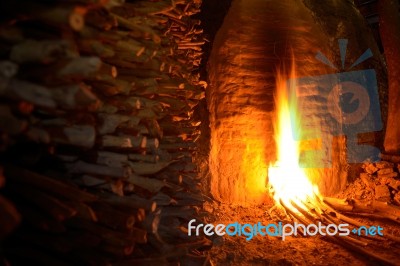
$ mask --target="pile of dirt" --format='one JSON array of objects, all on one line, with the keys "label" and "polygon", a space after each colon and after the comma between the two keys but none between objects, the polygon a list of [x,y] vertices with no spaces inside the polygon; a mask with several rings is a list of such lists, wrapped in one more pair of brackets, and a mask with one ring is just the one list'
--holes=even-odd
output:
[{"label": "pile of dirt", "polygon": [[[230,265],[240,266],[257,265],[333,265],[368,265],[368,261],[336,244],[329,242],[329,238],[323,238],[319,236],[309,237],[287,237],[283,242],[280,237],[264,236],[257,235],[248,242],[245,236],[236,236],[232,237],[226,235],[214,238],[214,245],[210,252],[211,258],[215,265],[219,266]],[[226,224],[238,222],[240,224],[248,223],[253,224],[260,222],[264,225],[271,223],[286,222],[282,216],[272,210],[274,205],[272,200],[256,207],[246,207],[232,206],[225,204],[215,203],[206,203],[204,208],[209,214],[206,220],[207,223],[218,224]]]}]

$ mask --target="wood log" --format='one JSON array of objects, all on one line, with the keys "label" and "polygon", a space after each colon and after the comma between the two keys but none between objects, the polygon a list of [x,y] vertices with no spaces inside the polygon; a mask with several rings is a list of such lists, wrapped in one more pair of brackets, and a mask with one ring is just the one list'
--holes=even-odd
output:
[{"label": "wood log", "polygon": [[54,233],[58,233],[58,234],[66,232],[66,229],[62,222],[52,219],[48,217],[39,211],[34,209],[29,206],[23,205],[22,204],[18,206],[18,210],[21,214],[23,218],[23,221],[39,231],[42,231]]},{"label": "wood log", "polygon": [[98,218],[98,223],[102,224],[115,230],[124,231],[128,231],[132,229],[135,223],[135,218],[134,214],[129,213],[116,210],[109,205],[103,204],[97,204],[95,203],[91,205]]},{"label": "wood log", "polygon": [[20,64],[25,63],[51,63],[63,58],[69,58],[73,56],[73,54],[71,51],[71,44],[68,42],[63,40],[61,41],[44,41],[28,40],[24,41],[13,46],[10,52],[10,60]]},{"label": "wood log", "polygon": [[114,106],[110,104],[105,103],[101,103],[97,111],[100,113],[113,114],[117,113],[119,110],[119,108]]},{"label": "wood log", "polygon": [[[89,87],[82,83],[77,84],[66,86],[51,89],[52,97],[57,104],[60,108],[77,109],[88,106],[89,105],[94,104],[99,101],[97,97],[91,92]],[[83,74],[83,70],[80,72]]]},{"label": "wood log", "polygon": [[1,27],[0,32],[0,38],[4,41],[8,43],[14,44],[20,42],[24,41],[25,38],[21,29],[21,28],[14,26],[9,25],[8,27]]},{"label": "wood log", "polygon": [[140,101],[140,98],[131,98],[114,96],[114,97],[107,102],[108,105],[112,106],[117,110],[124,113],[132,115],[130,114],[134,113],[137,110],[143,107],[144,103],[143,101]]},{"label": "wood log", "polygon": [[176,199],[176,204],[180,206],[202,206],[202,205],[206,200],[206,198],[201,195],[190,193],[184,191],[180,191],[176,193],[172,196]]},{"label": "wood log", "polygon": [[113,78],[112,76],[106,75],[100,75],[93,77],[89,77],[85,79],[85,82],[92,86],[95,90],[102,93],[106,96],[112,96],[120,94],[127,95],[129,94],[133,87],[133,84],[129,82],[119,79]]},{"label": "wood log", "polygon": [[121,197],[109,194],[103,194],[101,195],[101,199],[100,201],[111,205],[114,206],[122,208],[135,209],[143,209],[147,211],[153,212],[155,211],[157,206],[155,202],[153,201],[142,198],[136,195],[131,195],[123,197]]},{"label": "wood log", "polygon": [[65,87],[65,84],[69,84],[74,81],[80,82],[84,78],[88,76],[92,76],[99,72],[102,66],[102,61],[97,57],[81,57],[58,60],[57,62],[41,66],[33,65],[22,66],[19,77],[22,79],[40,83],[47,86],[61,86]]},{"label": "wood log", "polygon": [[43,129],[47,133],[50,138],[52,142],[68,145],[76,146],[86,148],[93,148],[96,136],[96,132],[93,126],[85,125],[74,125],[67,127],[47,127]]},{"label": "wood log", "polygon": [[169,1],[162,1],[152,4],[147,3],[145,2],[135,3],[130,5],[130,9],[134,9],[133,10],[136,14],[149,15],[161,14],[172,10],[176,7],[176,2],[179,2],[177,1],[173,1],[167,0]]},{"label": "wood log", "polygon": [[74,77],[83,77],[91,75],[96,72],[100,70],[102,64],[101,60],[97,57],[92,56],[90,57],[81,57],[75,58],[71,60],[62,67],[57,73],[58,76],[69,77],[69,78]]},{"label": "wood log", "polygon": [[7,166],[5,169],[5,175],[10,182],[15,182],[19,184],[19,186],[28,185],[62,197],[72,201],[83,202],[90,202],[95,201],[99,198],[96,196],[64,182],[39,174],[20,168],[12,166]]},{"label": "wood log", "polygon": [[147,266],[152,265],[165,266],[169,266],[170,264],[166,258],[162,257],[163,258],[133,258],[119,261],[114,264],[116,266],[129,266],[133,265],[138,266]]},{"label": "wood log", "polygon": [[[126,69],[125,72],[123,70],[121,74],[118,76],[122,79],[132,83],[136,89],[140,89],[148,87],[157,87],[158,85],[158,83],[156,79],[152,78],[138,78],[131,74],[126,73],[127,71]],[[131,72],[134,72],[134,70],[131,70]],[[145,101],[148,99],[144,100]]]},{"label": "wood log", "polygon": [[152,39],[155,43],[159,43],[161,42],[161,38],[158,33],[149,27],[142,25],[138,25],[116,14],[112,14],[115,19],[117,20],[118,24],[118,26],[127,29],[131,31],[131,33],[130,34],[135,36],[135,37],[147,39]]},{"label": "wood log", "polygon": [[181,161],[178,163],[176,163],[169,166],[168,169],[170,169],[174,171],[177,171],[181,173],[196,172],[198,172],[198,169],[196,164],[191,162],[187,162]]},{"label": "wood log", "polygon": [[116,42],[113,46],[116,52],[119,52],[117,56],[118,57],[123,56],[127,56],[126,60],[130,62],[129,58],[133,57],[133,62],[135,62],[136,57],[140,57],[145,51],[146,47],[140,42],[133,39],[128,39],[130,40],[120,40]]},{"label": "wood log", "polygon": [[102,62],[101,66],[97,73],[99,75],[103,75],[110,76],[114,78],[116,78],[118,75],[118,70],[115,66],[107,64],[107,63]]},{"label": "wood log", "polygon": [[132,136],[118,136],[106,135],[101,138],[101,146],[105,148],[113,148],[130,149],[128,150],[135,149],[142,149],[146,148],[147,142],[147,138],[144,136],[140,136],[136,137]]},{"label": "wood log", "polygon": [[192,208],[188,206],[166,206],[161,208],[161,219],[162,219],[166,217],[177,217],[188,221],[192,219],[196,216],[196,211]]},{"label": "wood log", "polygon": [[[77,142],[68,138],[78,139],[79,147],[105,149],[94,153],[78,154],[81,149],[59,145],[55,155],[60,155],[59,149],[72,156],[63,156],[64,165],[71,166],[70,171],[81,176],[75,180],[92,187],[90,191],[101,197],[100,202],[82,203],[86,201],[78,194],[84,191],[74,186],[61,182],[67,189],[59,193],[60,186],[53,191],[47,181],[40,180],[37,186],[32,184],[33,180],[11,181],[19,186],[27,185],[44,192],[77,211],[75,217],[66,221],[67,231],[53,239],[29,241],[43,247],[55,244],[50,249],[66,254],[59,256],[79,264],[90,265],[117,264],[122,257],[128,263],[126,256],[154,250],[147,242],[149,237],[158,231],[160,213],[156,211],[156,202],[145,199],[162,190],[169,194],[181,191],[182,187],[169,183],[175,177],[177,185],[182,183],[182,176],[173,169],[169,174],[167,167],[177,156],[172,154],[167,161],[157,153],[159,141],[163,136],[163,126],[157,120],[169,116],[164,122],[168,124],[167,130],[171,135],[171,127],[181,134],[187,134],[184,144],[193,143],[192,133],[197,125],[191,124],[192,109],[197,102],[186,98],[198,99],[203,92],[197,85],[198,77],[191,73],[202,54],[185,49],[178,51],[179,47],[199,46],[203,40],[195,37],[196,31],[194,25],[186,16],[198,11],[197,5],[185,0],[128,3],[127,7],[113,8],[120,0],[74,0],[72,5],[78,4],[84,6],[81,10],[57,5],[32,16],[49,24],[51,29],[61,29],[61,33],[44,34],[64,37],[70,39],[65,49],[54,50],[55,54],[39,52],[37,56],[30,56],[36,52],[18,51],[27,55],[20,63],[46,63],[24,75],[29,67],[21,66],[17,77],[44,84],[43,88],[24,89],[22,95],[30,94],[34,100],[30,101],[15,93],[6,96],[19,101],[23,99],[38,108],[32,115],[32,125],[27,132],[31,139],[41,139],[48,143],[72,144]],[[83,82],[93,87],[93,95],[97,94],[105,102],[97,109],[91,104],[71,104],[79,100],[72,84]],[[134,264],[166,264],[187,253],[198,245],[173,247],[160,259],[130,260]],[[64,24],[71,28],[67,13],[77,12],[83,16],[88,9],[85,19],[88,25],[74,28],[82,31],[72,37],[70,29],[65,29]],[[71,112],[80,107],[84,110],[96,111],[97,117],[88,121]],[[73,236],[67,237],[71,233],[99,236],[99,241],[89,241],[86,246]],[[167,207],[165,217],[178,217],[186,220],[191,213],[184,215],[185,207],[174,212]],[[119,197],[101,189],[107,189],[123,195],[121,188],[117,190],[115,184],[130,184],[122,189],[135,194],[124,197]],[[8,38],[6,45],[16,47],[26,37],[17,34]],[[37,227],[55,233],[57,229],[56,225],[38,223],[40,217],[32,215],[36,219]],[[91,127],[90,145],[84,145],[85,131],[76,128]],[[165,15],[140,15],[143,9],[165,11]],[[6,81],[16,75],[5,68],[3,72],[0,61],[0,74]],[[156,201],[175,205],[176,201],[167,194],[162,200],[161,195]],[[164,170],[173,178],[160,175],[149,177],[141,176],[137,173],[151,175]],[[55,19],[56,10],[63,8],[67,11]],[[182,234],[186,233],[179,228],[169,235]],[[63,132],[64,128],[75,128],[71,134]],[[105,63],[94,57],[93,63],[88,59],[97,54]],[[165,6],[170,4],[175,8],[166,10]],[[69,241],[77,246],[65,245]],[[111,8],[110,12],[99,7]],[[76,48],[71,40],[78,42]],[[188,199],[180,197],[181,203]],[[65,236],[67,240],[56,241]],[[135,242],[143,244],[134,247]],[[175,79],[179,84],[175,88]],[[34,79],[41,72],[40,78]],[[137,171],[130,173],[131,168]],[[168,29],[166,35],[161,34]],[[64,224],[56,221],[59,226]],[[32,36],[40,35],[28,33]]]},{"label": "wood log", "polygon": [[134,249],[134,245],[119,246],[112,245],[110,244],[104,243],[100,245],[100,250],[113,255],[114,257],[119,258],[123,258],[128,256],[132,254]]},{"label": "wood log", "polygon": [[75,218],[73,219],[69,219],[66,223],[69,227],[86,231],[99,237],[105,241],[103,243],[122,247],[134,245],[134,240],[129,234],[115,231],[106,227],[100,225],[92,222],[80,219]]},{"label": "wood log", "polygon": [[[181,174],[168,171],[168,172],[165,171],[160,173],[157,176],[158,179],[164,180],[170,184],[174,184],[179,185],[177,186],[183,185],[183,177]],[[189,186],[188,187],[194,188],[197,186]],[[174,189],[177,191],[180,189]]]},{"label": "wood log", "polygon": [[11,191],[19,197],[24,199],[28,202],[30,202],[55,219],[59,221],[63,221],[67,219],[76,215],[77,211],[70,206],[65,202],[62,201],[39,190],[32,188],[27,187],[23,187],[18,184],[10,182],[7,189]]},{"label": "wood log", "polygon": [[110,182],[107,178],[96,177],[89,175],[85,174],[87,175],[83,175],[81,178],[75,179],[75,183],[76,183],[81,186],[84,186],[90,188],[98,188]]},{"label": "wood log", "polygon": [[123,123],[128,123],[133,126],[137,126],[140,122],[142,118],[135,116],[122,115],[114,114],[107,114],[99,113],[98,116],[101,122],[99,126],[98,127],[98,131],[100,135],[103,135],[113,133],[116,131],[117,127]]},{"label": "wood log", "polygon": [[11,258],[12,264],[16,264],[25,265],[31,263],[31,264],[40,265],[66,266],[71,266],[71,264],[67,263],[56,258],[36,247],[31,246],[27,247],[21,245],[17,247],[9,247],[6,249],[7,257]]},{"label": "wood log", "polygon": [[2,131],[8,134],[15,135],[19,134],[26,130],[28,127],[28,123],[26,120],[22,120],[17,118],[12,114],[11,109],[9,105],[0,105],[0,127]]},{"label": "wood log", "polygon": [[163,240],[161,238],[158,234],[153,234],[149,235],[149,244],[157,250],[162,256],[162,257],[169,258],[178,258],[188,254],[189,250],[184,247],[178,248],[175,246],[171,244],[167,243]]},{"label": "wood log", "polygon": [[171,151],[191,150],[195,150],[197,148],[195,143],[191,142],[184,142],[180,143],[161,143],[159,146],[160,149]]},{"label": "wood log", "polygon": [[131,211],[135,217],[135,219],[137,222],[141,222],[144,221],[146,214],[145,215],[145,210],[146,209],[141,208],[132,210]]},{"label": "wood log", "polygon": [[18,80],[10,80],[7,87],[2,91],[0,93],[14,99],[27,101],[28,102],[39,106],[51,108],[55,108],[58,106],[62,108],[80,108],[87,107],[91,104],[96,104],[98,101],[97,97],[92,94],[88,88],[84,84],[80,84],[49,89],[49,88],[29,82]]},{"label": "wood log", "polygon": [[48,23],[53,24],[60,25],[64,25],[69,27],[75,31],[80,31],[83,27],[85,25],[85,21],[84,16],[86,12],[86,9],[79,7],[65,8],[67,7],[58,7],[54,8],[48,8],[42,9],[42,11],[35,14],[36,17]]},{"label": "wood log", "polygon": [[96,214],[92,208],[88,205],[84,203],[80,202],[68,202],[69,207],[70,206],[77,211],[77,215],[76,213],[75,217],[90,221],[97,222],[98,220],[98,218]]},{"label": "wood log", "polygon": [[13,62],[9,61],[0,61],[0,76],[7,79],[14,77],[17,73],[19,68],[19,66]]},{"label": "wood log", "polygon": [[164,182],[153,178],[148,178],[140,176],[132,173],[126,181],[127,182],[132,183],[132,184],[140,187],[143,188],[152,193],[155,193],[159,191],[164,187],[168,185]]},{"label": "wood log", "polygon": [[376,214],[380,216],[397,222],[400,221],[400,209],[396,206],[389,204],[385,202],[373,201],[363,202],[358,200],[352,199],[344,199],[328,198],[326,197],[322,200],[336,210],[351,213],[363,213]]},{"label": "wood log", "polygon": [[124,183],[122,180],[118,179],[116,180],[110,180],[104,184],[97,186],[97,189],[101,189],[105,190],[122,197],[122,196],[126,195],[124,193]]},{"label": "wood log", "polygon": [[[138,136],[143,135],[145,136],[150,135],[149,132],[148,128],[144,125],[140,123],[139,125],[135,126],[134,126],[128,122],[121,124],[118,128],[118,130],[119,134],[126,135]],[[147,141],[147,136],[146,138],[146,143]]]},{"label": "wood log", "polygon": [[0,215],[1,219],[0,234],[0,239],[3,239],[11,233],[19,224],[21,220],[21,217],[19,213],[13,204],[7,199],[0,195]]},{"label": "wood log", "polygon": [[83,250],[74,250],[69,253],[69,259],[75,263],[77,265],[99,266],[112,266],[113,264],[112,262],[113,260],[109,255],[105,253],[95,249],[87,249]]},{"label": "wood log", "polygon": [[133,162],[129,161],[128,164],[132,169],[135,174],[140,175],[153,175],[159,172],[170,165],[170,164],[175,162],[176,161],[172,161],[164,162],[166,161],[161,161],[154,163],[137,162]]},{"label": "wood log", "polygon": [[158,209],[153,212],[147,214],[144,220],[144,221],[141,222],[141,227],[150,233],[156,234],[158,230],[160,221],[160,214],[161,210],[159,209]]},{"label": "wood log", "polygon": [[157,206],[165,206],[176,205],[177,201],[172,198],[164,193],[160,192],[151,198],[151,199],[157,203]]},{"label": "wood log", "polygon": [[159,139],[162,139],[164,135],[163,132],[163,131],[156,119],[143,119],[142,122],[146,127],[148,130],[148,135],[151,137]]},{"label": "wood log", "polygon": [[34,142],[41,143],[49,144],[51,140],[49,134],[44,130],[39,128],[31,127],[25,134],[27,138]]},{"label": "wood log", "polygon": [[84,174],[104,176],[119,178],[123,179],[127,179],[131,173],[131,171],[129,167],[110,167],[96,164],[92,164],[81,161],[77,161],[77,162],[69,164],[65,164],[66,167],[70,173],[75,174]]},{"label": "wood log", "polygon": [[117,153],[104,151],[98,151],[95,156],[98,157],[95,159],[96,163],[112,167],[123,167],[126,162],[128,159],[128,155],[126,154]]},{"label": "wood log", "polygon": [[78,47],[81,52],[86,54],[90,54],[98,56],[102,58],[109,58],[114,56],[115,55],[115,51],[110,46],[104,45],[101,41],[89,39],[82,39],[77,42]]},{"label": "wood log", "polygon": [[151,163],[157,163],[160,159],[161,158],[157,155],[149,154],[129,154],[128,156],[129,160],[134,161],[144,162]]},{"label": "wood log", "polygon": [[73,250],[86,249],[93,248],[99,246],[102,240],[99,235],[94,234],[85,232],[70,231],[66,234],[45,234],[33,231],[29,231],[26,229],[17,233],[17,237],[21,240],[38,246],[46,250],[56,251],[57,253],[66,254]]},{"label": "wood log", "polygon": [[102,1],[100,0],[100,4],[104,6],[105,8],[110,9],[121,6],[122,5],[126,5],[125,0],[107,0],[105,4],[104,1],[104,0]]},{"label": "wood log", "polygon": [[85,17],[86,23],[87,24],[101,30],[109,31],[110,30],[118,25],[116,20],[115,18],[111,16],[109,11],[105,9],[93,9],[87,13]]},{"label": "wood log", "polygon": [[2,91],[2,94],[14,98],[18,99],[22,99],[33,104],[45,107],[51,108],[55,108],[57,105],[56,101],[52,98],[52,94],[50,90],[42,86],[31,83],[25,81],[15,80],[10,80],[6,89]]}]

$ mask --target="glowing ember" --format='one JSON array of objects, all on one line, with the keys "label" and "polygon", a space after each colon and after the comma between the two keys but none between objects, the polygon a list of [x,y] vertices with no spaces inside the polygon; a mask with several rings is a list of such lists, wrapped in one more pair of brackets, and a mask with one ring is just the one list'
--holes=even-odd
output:
[{"label": "glowing ember", "polygon": [[[296,97],[291,93],[292,96],[289,99],[289,91],[296,89],[294,68],[291,73],[292,80],[288,83],[285,76],[280,73],[277,76],[277,91],[276,100],[277,118],[275,126],[275,138],[277,146],[277,162],[269,167],[268,172],[270,191],[273,195],[276,203],[282,203],[287,207],[291,207],[293,202],[300,206],[304,206],[303,203],[311,201],[312,203],[319,194],[317,186],[313,185],[305,173],[303,168],[299,167],[299,142],[294,139],[293,134],[299,134],[301,130],[298,125],[296,129],[291,126],[298,123],[292,123],[292,119],[296,117]],[[297,208],[290,208],[294,210]]]}]

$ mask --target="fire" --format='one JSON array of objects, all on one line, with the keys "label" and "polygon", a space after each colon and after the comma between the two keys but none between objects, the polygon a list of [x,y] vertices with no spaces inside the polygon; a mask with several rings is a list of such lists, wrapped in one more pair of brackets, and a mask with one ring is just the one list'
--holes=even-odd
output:
[{"label": "fire", "polygon": [[[288,83],[285,76],[281,73],[277,74],[277,93],[275,101],[276,103],[277,117],[275,127],[275,138],[277,146],[277,161],[269,167],[268,172],[270,190],[276,202],[285,205],[286,208],[292,206],[294,202],[299,206],[303,206],[307,202],[315,202],[316,198],[320,195],[317,186],[312,183],[303,169],[299,166],[300,143],[294,139],[294,134],[300,134],[301,127],[296,119],[296,96],[291,92],[289,96],[289,91],[295,91],[296,87],[295,78],[295,72],[293,68],[290,75],[292,77]],[[291,208],[293,212],[297,208]]]}]

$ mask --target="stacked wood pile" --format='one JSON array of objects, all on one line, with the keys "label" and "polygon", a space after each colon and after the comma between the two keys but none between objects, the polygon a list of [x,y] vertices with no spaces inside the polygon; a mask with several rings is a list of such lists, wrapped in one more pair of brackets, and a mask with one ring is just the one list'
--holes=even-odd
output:
[{"label": "stacked wood pile", "polygon": [[194,218],[201,222],[199,210],[205,200],[200,191],[197,168],[193,161],[200,122],[192,118],[194,108],[203,97],[206,83],[200,80],[197,71],[202,53],[201,46],[204,42],[198,21],[189,17],[199,12],[200,0],[169,0],[147,1],[98,0],[10,1],[9,10],[3,10],[10,18],[0,24],[0,113],[1,153],[0,184],[3,188],[0,198],[0,238],[4,240],[2,260],[14,265],[36,262],[41,265],[207,265],[209,260],[205,252],[210,246],[210,241],[203,237],[187,237],[186,223]]},{"label": "stacked wood pile", "polygon": [[363,170],[360,174],[360,178],[346,191],[353,191],[353,198],[361,200],[373,200],[388,203],[392,203],[400,206],[400,156],[383,154],[381,156],[381,161],[373,163],[371,162],[367,162],[362,165]]}]

